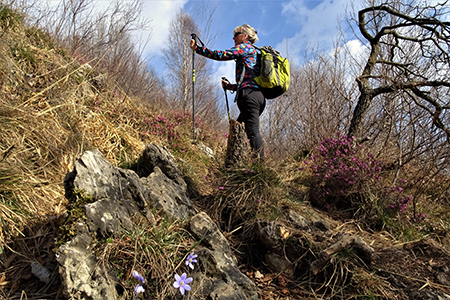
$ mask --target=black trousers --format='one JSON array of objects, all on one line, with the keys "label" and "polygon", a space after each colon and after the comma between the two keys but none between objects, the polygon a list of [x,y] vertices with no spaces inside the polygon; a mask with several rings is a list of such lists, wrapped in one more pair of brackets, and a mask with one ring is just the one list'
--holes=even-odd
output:
[{"label": "black trousers", "polygon": [[266,100],[260,90],[253,88],[244,88],[239,91],[237,99],[237,103],[240,113],[237,119],[238,122],[244,122],[247,136],[250,141],[251,148],[255,155],[255,159],[259,156],[260,160],[264,158],[264,149],[263,140],[260,131],[260,122],[259,118],[265,108],[266,104]]}]

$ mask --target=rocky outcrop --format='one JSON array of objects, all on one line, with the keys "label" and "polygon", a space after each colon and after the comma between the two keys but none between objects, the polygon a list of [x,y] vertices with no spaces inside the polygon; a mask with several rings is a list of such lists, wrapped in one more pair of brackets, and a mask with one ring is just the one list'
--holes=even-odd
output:
[{"label": "rocky outcrop", "polygon": [[87,151],[77,157],[73,171],[68,173],[64,181],[66,196],[70,200],[69,216],[65,226],[70,229],[70,239],[57,250],[57,258],[64,296],[73,299],[121,299],[117,286],[116,271],[105,261],[100,262],[93,250],[94,240],[106,237],[113,237],[123,228],[130,230],[134,227],[132,217],[138,214],[142,215],[150,222],[156,222],[151,210],[158,209],[170,217],[187,221],[192,235],[202,241],[195,250],[201,259],[203,268],[192,275],[199,278],[197,290],[201,293],[200,298],[225,299],[258,299],[255,286],[251,280],[239,271],[236,260],[227,241],[218,228],[206,213],[199,213],[186,193],[186,184],[173,156],[165,148],[155,145],[148,145],[140,160],[139,176],[133,171],[113,167],[98,150]]},{"label": "rocky outcrop", "polygon": [[78,235],[64,245],[59,248],[57,258],[60,265],[59,270],[63,285],[63,292],[67,298],[74,299],[117,299],[117,292],[114,283],[118,281],[113,269],[108,266],[99,263],[99,259],[92,252],[91,248],[92,240],[87,232]]},{"label": "rocky outcrop", "polygon": [[[254,299],[258,299],[255,285],[248,277],[241,273],[237,266],[237,261],[231,251],[230,245],[217,226],[206,213],[199,213],[190,220],[190,230],[202,242],[196,252],[202,257],[202,262],[203,266],[209,266],[208,270],[201,274],[201,287],[203,295],[208,295],[210,299],[225,300]],[[196,277],[200,276],[197,273]]]}]

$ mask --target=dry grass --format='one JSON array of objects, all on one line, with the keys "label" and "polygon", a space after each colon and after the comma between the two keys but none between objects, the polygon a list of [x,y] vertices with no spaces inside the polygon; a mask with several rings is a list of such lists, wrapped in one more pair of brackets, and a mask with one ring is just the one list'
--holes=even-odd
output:
[{"label": "dry grass", "polygon": [[[101,74],[87,63],[80,63],[78,59],[52,44],[51,39],[37,29],[20,27],[20,30],[3,31],[0,46],[0,180],[2,187],[0,194],[0,216],[2,223],[1,241],[0,246],[9,241],[14,236],[21,233],[28,222],[63,214],[66,201],[62,184],[65,174],[73,169],[73,161],[77,154],[89,149],[98,148],[114,166],[128,165],[137,160],[147,143],[157,143],[171,147],[175,143],[169,140],[168,133],[151,134],[150,121],[161,113],[158,109],[138,99],[130,99],[118,87],[110,88],[107,79],[100,86],[94,78]],[[185,150],[177,149],[180,156],[188,156],[187,152],[200,152],[197,148],[192,146],[189,139],[190,121],[191,117],[186,116],[176,129],[177,133],[184,136],[180,144],[186,144]],[[206,130],[197,137],[199,141],[208,140],[217,145],[224,142]],[[199,161],[192,160],[189,167],[192,174],[204,168],[201,164],[205,156],[199,155]],[[175,119],[176,113],[170,113]]]},{"label": "dry grass", "polygon": [[[210,130],[198,119],[197,144],[192,143],[192,118],[189,114],[163,111],[150,105],[151,99],[143,100],[130,98],[116,86],[106,80],[99,85],[100,71],[54,45],[48,36],[36,29],[19,27],[20,19],[12,18],[8,24],[14,24],[21,30],[4,30],[0,35],[0,222],[0,258],[5,267],[0,274],[0,287],[7,286],[9,290],[1,293],[5,298],[21,290],[17,283],[29,270],[29,263],[37,259],[40,263],[50,260],[54,240],[58,232],[58,218],[64,215],[67,202],[62,183],[67,172],[72,171],[75,157],[87,149],[98,148],[114,166],[131,167],[137,160],[146,144],[155,143],[167,146],[175,155],[188,183],[192,198],[204,199],[201,205],[231,238],[242,239],[235,244],[246,244],[254,219],[281,220],[288,209],[295,209],[310,220],[326,219],[327,215],[307,205],[311,175],[304,159],[268,160],[265,165],[250,165],[243,169],[225,173],[222,163],[227,141],[222,134]],[[110,261],[118,271],[124,290],[132,290],[131,271],[136,270],[145,276],[159,281],[146,287],[157,298],[174,291],[168,289],[173,281],[173,273],[183,268],[183,259],[192,248],[194,241],[178,222],[159,217],[156,226],[137,221],[139,230],[127,232],[110,240],[100,241],[96,251],[104,262]],[[357,265],[350,252],[347,257],[339,256],[329,263],[323,277],[296,283],[304,295],[317,299],[334,294],[336,299],[345,298],[346,284],[358,287],[354,294],[373,296],[373,299],[394,297],[391,288],[378,276]],[[358,234],[375,247],[388,247],[412,238],[405,235],[412,229],[415,237],[422,237],[429,229],[446,231],[450,226],[448,202],[443,204],[447,192],[440,187],[448,186],[449,180],[441,178],[442,182],[430,182],[430,186],[422,189],[418,207],[431,217],[424,224],[422,233],[414,226],[386,227],[381,231],[370,234],[353,221],[341,223],[336,231]],[[214,150],[215,159],[209,158],[200,148],[201,142]],[[51,294],[55,291],[41,290],[40,296]],[[428,196],[439,191],[439,199]],[[306,246],[302,250],[311,252],[310,248]],[[6,258],[5,251],[12,255]]]},{"label": "dry grass", "polygon": [[[149,104],[151,100],[132,99],[106,79],[99,83],[101,73],[95,68],[53,45],[50,38],[38,30],[22,27],[19,19],[16,23],[18,30],[3,30],[0,45],[0,217],[1,224],[0,241],[0,257],[3,266],[0,273],[0,297],[10,299],[19,298],[23,295],[56,298],[58,289],[57,279],[42,287],[36,279],[32,284],[22,285],[30,280],[30,263],[36,261],[42,265],[51,266],[50,271],[57,272],[53,249],[66,208],[67,201],[64,195],[63,180],[68,171],[72,171],[75,157],[87,149],[98,148],[113,165],[130,167],[137,161],[147,143],[156,143],[168,147],[177,156],[190,184],[202,192],[202,185],[197,178],[204,178],[211,160],[200,148],[200,143],[215,149],[215,155],[221,157],[226,140],[217,133],[208,130],[206,125],[197,119],[197,143],[193,144],[191,139],[192,117],[188,114],[173,112],[163,112]],[[125,233],[111,241],[99,241],[98,254],[105,262],[109,261],[122,272],[121,283],[126,290],[131,286],[130,273],[135,269],[158,282],[148,283],[147,290],[159,299],[168,292],[173,294],[174,290],[170,289],[174,272],[185,267],[183,259],[192,247],[192,240],[179,223],[160,218],[154,226],[142,222],[140,231]],[[155,127],[168,126],[156,132]]]},{"label": "dry grass", "polygon": [[[169,295],[173,298],[177,290],[171,289],[175,274],[189,273],[189,269],[185,264],[186,257],[193,249],[196,244],[195,239],[183,228],[183,224],[176,220],[171,220],[166,217],[158,217],[155,224],[151,226],[145,219],[135,220],[136,226],[132,232],[124,232],[113,239],[109,239],[99,243],[98,249],[96,249],[97,255],[105,265],[111,265],[117,272],[121,284],[124,288],[126,296],[128,291],[133,291],[137,281],[133,280],[132,271],[135,270],[147,280],[143,285],[147,293],[156,299],[163,299]],[[127,298],[132,297],[131,293]]]}]

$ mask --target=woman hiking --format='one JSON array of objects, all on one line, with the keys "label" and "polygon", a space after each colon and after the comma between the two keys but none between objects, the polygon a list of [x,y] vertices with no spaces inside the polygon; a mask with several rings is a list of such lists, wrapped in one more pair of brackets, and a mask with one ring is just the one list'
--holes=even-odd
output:
[{"label": "woman hiking", "polygon": [[[222,80],[222,88],[237,92],[236,100],[240,113],[236,121],[241,123],[244,122],[246,134],[250,141],[251,148],[255,155],[255,158],[264,159],[264,149],[262,137],[260,133],[260,124],[259,117],[262,113],[266,105],[266,101],[259,87],[252,79],[260,75],[260,63],[257,58],[257,50],[253,45],[258,39],[256,30],[247,24],[235,28],[233,34],[233,38],[235,46],[227,50],[211,50],[205,47],[199,47],[193,38],[190,42],[190,48],[198,54],[214,60],[224,61],[231,60],[236,60],[236,73],[235,75],[237,84],[232,84]],[[241,77],[244,72],[244,78]]]}]

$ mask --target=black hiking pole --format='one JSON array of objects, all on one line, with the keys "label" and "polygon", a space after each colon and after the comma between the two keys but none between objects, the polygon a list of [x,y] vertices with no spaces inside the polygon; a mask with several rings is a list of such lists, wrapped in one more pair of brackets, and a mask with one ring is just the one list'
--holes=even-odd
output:
[{"label": "black hiking pole", "polygon": [[[231,116],[229,106],[227,94],[226,88],[224,86],[223,88],[225,93],[226,102],[228,117],[230,123],[231,121]],[[226,77],[222,77],[222,81],[224,81],[228,83],[230,83]]]},{"label": "black hiking pole", "polygon": [[[195,144],[195,96],[194,98],[195,94],[195,50],[193,50],[192,53],[192,106],[193,124],[193,141]],[[196,42],[196,34],[191,34],[191,38],[195,40]]]}]

